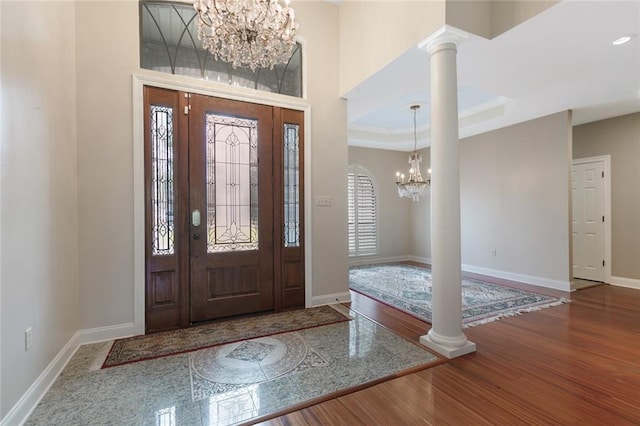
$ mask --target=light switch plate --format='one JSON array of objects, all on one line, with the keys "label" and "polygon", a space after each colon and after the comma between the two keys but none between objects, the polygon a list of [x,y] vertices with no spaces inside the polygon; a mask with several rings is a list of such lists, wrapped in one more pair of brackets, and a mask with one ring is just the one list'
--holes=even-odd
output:
[{"label": "light switch plate", "polygon": [[328,207],[332,206],[333,201],[331,196],[316,196],[315,201],[315,205],[319,207]]}]

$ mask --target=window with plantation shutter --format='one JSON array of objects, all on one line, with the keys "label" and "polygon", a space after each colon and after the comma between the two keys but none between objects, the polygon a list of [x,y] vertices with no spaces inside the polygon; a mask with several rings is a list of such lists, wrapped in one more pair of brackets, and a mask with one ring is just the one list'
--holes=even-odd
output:
[{"label": "window with plantation shutter", "polygon": [[350,166],[348,170],[348,234],[349,256],[368,255],[375,254],[377,250],[377,231],[376,208],[376,197],[374,184],[367,171],[363,168],[359,166]]}]

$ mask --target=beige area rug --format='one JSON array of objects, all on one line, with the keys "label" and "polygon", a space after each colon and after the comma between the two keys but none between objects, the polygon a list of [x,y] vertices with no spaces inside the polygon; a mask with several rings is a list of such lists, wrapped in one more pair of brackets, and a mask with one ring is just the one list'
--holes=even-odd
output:
[{"label": "beige area rug", "polygon": [[[349,270],[350,289],[408,313],[431,324],[432,319],[431,292],[431,271],[428,269],[400,263],[353,266]],[[462,318],[464,327],[471,327],[501,319],[568,303],[568,299],[555,297],[469,278],[462,277],[461,286]]]},{"label": "beige area rug", "polygon": [[330,306],[321,306],[312,308],[220,321],[196,326],[188,328],[156,333],[115,340],[102,368],[111,367],[129,363],[194,351],[223,344],[326,325],[350,320],[351,319]]}]

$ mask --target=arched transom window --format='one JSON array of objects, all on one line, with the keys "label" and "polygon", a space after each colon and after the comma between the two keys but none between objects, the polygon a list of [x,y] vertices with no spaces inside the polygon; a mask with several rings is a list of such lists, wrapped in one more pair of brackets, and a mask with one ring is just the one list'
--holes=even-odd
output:
[{"label": "arched transom window", "polygon": [[186,3],[142,0],[140,4],[140,68],[180,75],[195,77],[236,86],[299,97],[303,97],[302,82],[302,47],[298,42],[287,64],[278,64],[272,69],[260,68],[253,72],[250,68],[239,67],[234,69],[229,63],[215,60],[212,54],[203,48],[198,36],[197,21],[198,17],[196,11],[191,3]]}]

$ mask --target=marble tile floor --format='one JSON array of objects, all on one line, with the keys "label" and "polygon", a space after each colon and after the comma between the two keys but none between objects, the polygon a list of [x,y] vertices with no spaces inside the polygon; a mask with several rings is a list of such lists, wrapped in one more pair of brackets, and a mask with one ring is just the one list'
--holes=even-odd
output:
[{"label": "marble tile floor", "polygon": [[113,341],[81,346],[28,419],[25,425],[150,425],[165,426],[192,425],[207,426],[243,423],[275,413],[297,404],[404,371],[440,361],[436,356],[341,305],[333,305],[352,317],[351,321],[222,345],[212,348],[104,369],[100,368]]}]

